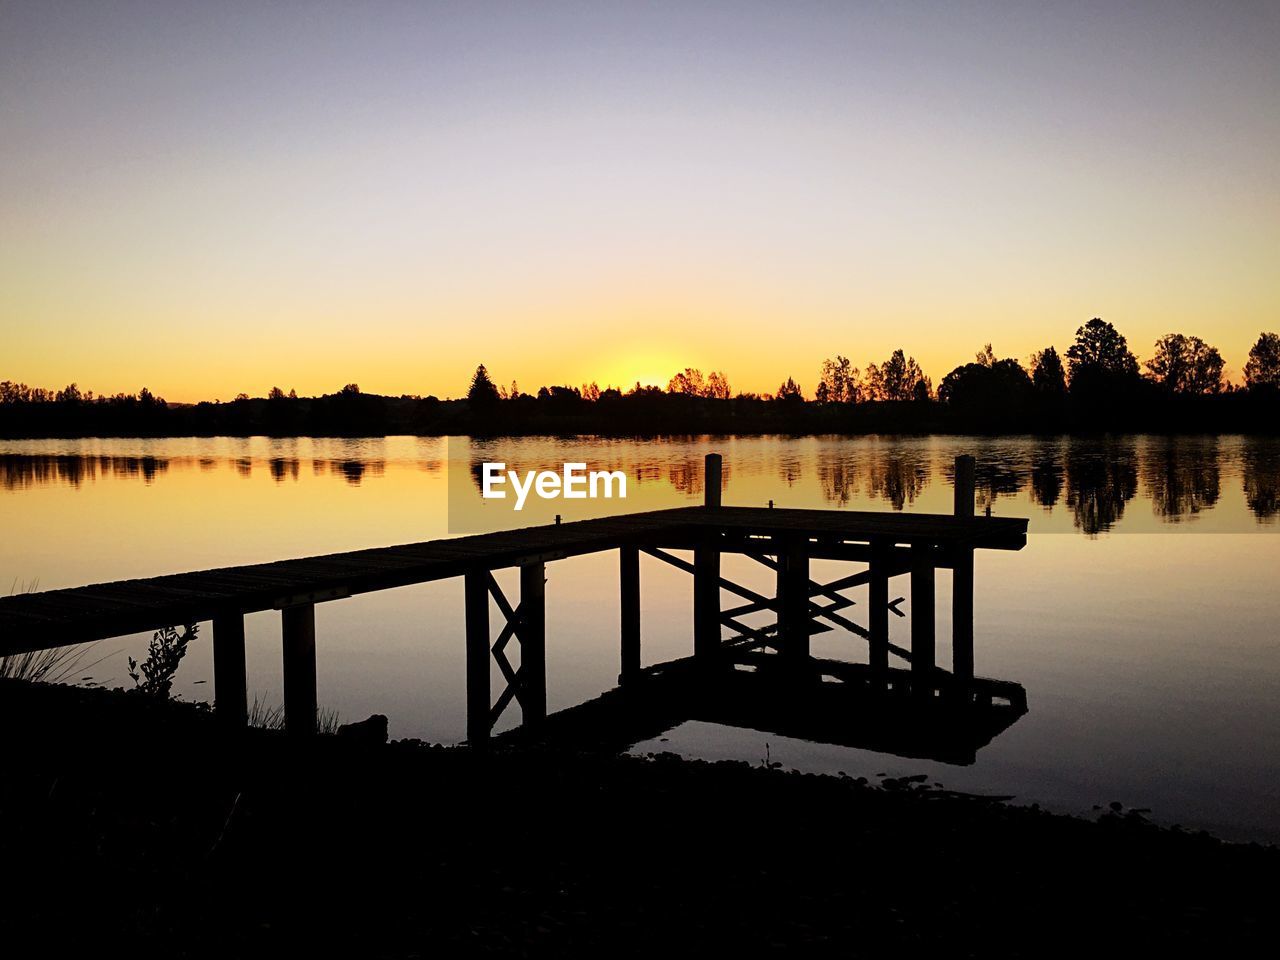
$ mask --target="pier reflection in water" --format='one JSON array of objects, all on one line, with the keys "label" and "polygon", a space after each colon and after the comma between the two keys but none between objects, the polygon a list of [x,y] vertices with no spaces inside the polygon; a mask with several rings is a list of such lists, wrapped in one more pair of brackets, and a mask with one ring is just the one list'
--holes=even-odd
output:
[{"label": "pier reflection in water", "polygon": [[[696,721],[833,746],[863,749],[905,758],[930,760],[953,765],[972,765],[979,751],[1028,712],[1026,690],[1015,682],[974,678],[967,693],[952,689],[946,679],[926,697],[914,692],[910,670],[890,669],[883,678],[873,678],[867,664],[815,659],[797,670],[779,664],[775,655],[748,655],[729,669],[707,673],[688,661],[675,661],[648,668],[636,683],[619,687],[583,704],[553,714],[536,736],[540,740],[594,750],[624,751],[644,741],[658,739],[684,723]],[[531,732],[521,726],[505,735],[516,742],[528,738]]]}]

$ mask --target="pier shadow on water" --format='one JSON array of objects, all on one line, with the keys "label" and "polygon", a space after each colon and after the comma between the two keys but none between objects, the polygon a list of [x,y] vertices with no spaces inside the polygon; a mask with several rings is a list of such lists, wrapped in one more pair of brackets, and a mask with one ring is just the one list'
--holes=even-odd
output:
[{"label": "pier shadow on water", "polygon": [[521,726],[498,739],[609,752],[623,752],[645,741],[659,738],[685,722],[694,721],[752,730],[771,735],[954,765],[973,765],[979,752],[1028,712],[1026,690],[1015,682],[975,678],[965,688],[950,674],[941,670],[923,690],[908,670],[889,669],[876,675],[867,664],[810,658],[802,665],[784,663],[781,656],[761,652],[746,654],[733,663],[708,672],[691,658],[650,666],[640,676],[592,700],[552,714],[540,726]]}]

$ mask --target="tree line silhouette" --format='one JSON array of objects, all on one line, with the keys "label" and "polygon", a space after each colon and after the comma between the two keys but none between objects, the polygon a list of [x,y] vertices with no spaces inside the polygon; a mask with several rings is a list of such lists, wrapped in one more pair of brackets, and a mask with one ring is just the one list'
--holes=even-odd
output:
[{"label": "tree line silhouette", "polygon": [[1079,327],[1064,357],[1052,345],[1035,352],[1026,366],[1015,357],[998,358],[989,343],[972,360],[949,371],[935,387],[915,359],[898,348],[884,361],[857,368],[841,353],[822,361],[811,395],[790,375],[771,393],[733,392],[727,374],[688,367],[674,374],[665,389],[636,383],[629,389],[598,384],[541,386],[535,393],[497,384],[483,364],[476,369],[465,398],[443,400],[434,396],[365,394],[354,382],[331,394],[306,399],[274,386],[264,399],[240,394],[233,400],[171,405],[144,388],[136,395],[95,396],[72,384],[57,392],[10,381],[0,382],[0,437],[103,435],[310,435],[603,433],[608,434],[768,433],[1099,432],[1120,430],[1276,432],[1280,410],[1280,333],[1262,332],[1248,354],[1241,386],[1227,381],[1221,352],[1198,337],[1173,332],[1155,341],[1151,358],[1140,365],[1123,335],[1110,323],[1095,317]]}]

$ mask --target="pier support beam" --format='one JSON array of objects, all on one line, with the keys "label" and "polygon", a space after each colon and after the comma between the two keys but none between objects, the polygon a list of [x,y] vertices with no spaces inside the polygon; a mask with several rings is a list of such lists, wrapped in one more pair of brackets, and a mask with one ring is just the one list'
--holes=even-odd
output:
[{"label": "pier support beam", "polygon": [[215,713],[220,726],[229,731],[243,730],[247,725],[247,688],[244,617],[238,610],[215,616],[212,623]]},{"label": "pier support beam", "polygon": [[620,549],[620,612],[621,646],[620,684],[626,684],[638,678],[641,665],[640,595],[639,549],[635,546],[623,545]]},{"label": "pier support beam", "polygon": [[471,571],[464,574],[464,589],[466,660],[467,722],[467,740],[473,749],[482,750],[487,747],[490,733],[491,692],[490,687],[490,651],[488,574],[484,571]]},{"label": "pier support beam", "polygon": [[794,663],[802,662],[810,654],[809,581],[809,559],[803,542],[791,541],[784,545],[777,558],[777,592],[781,653]]},{"label": "pier support beam", "polygon": [[889,576],[892,559],[893,545],[882,538],[874,538],[872,542],[869,575],[869,630],[871,634],[869,644],[869,663],[876,689],[883,690],[888,677],[889,647]]},{"label": "pier support beam", "polygon": [[[720,602],[719,591],[720,569],[720,553],[718,541],[713,534],[694,547],[694,654],[705,662],[716,656],[720,646]],[[715,509],[721,506],[722,473],[722,457],[715,453],[704,456],[704,507]]]},{"label": "pier support beam", "polygon": [[[952,631],[953,671],[957,694],[967,703],[974,675],[973,593],[974,585],[974,550],[969,547],[960,547],[953,558],[952,579]],[[961,455],[955,458],[954,514],[958,517],[972,517],[974,513],[975,479],[973,457]]]},{"label": "pier support beam", "polygon": [[720,644],[720,552],[713,540],[697,545],[694,550],[694,655],[705,662],[712,660],[718,652]]},{"label": "pier support beam", "polygon": [[519,609],[520,623],[517,633],[520,645],[520,666],[518,674],[521,687],[520,704],[524,726],[537,726],[546,716],[545,601],[545,563],[531,561],[520,566],[520,594]]},{"label": "pier support beam", "polygon": [[315,735],[317,726],[317,684],[314,604],[307,603],[282,608],[283,672],[285,722],[286,732],[291,736],[311,737]]},{"label": "pier support beam", "polygon": [[935,567],[930,545],[917,543],[912,545],[910,578],[911,666],[913,693],[923,696],[932,697],[936,656],[935,647]]}]

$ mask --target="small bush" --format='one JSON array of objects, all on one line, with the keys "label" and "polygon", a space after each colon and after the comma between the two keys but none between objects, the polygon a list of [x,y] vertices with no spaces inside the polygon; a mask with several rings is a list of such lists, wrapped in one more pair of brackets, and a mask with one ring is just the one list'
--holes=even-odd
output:
[{"label": "small bush", "polygon": [[146,659],[140,664],[132,658],[128,658],[128,673],[138,692],[161,699],[170,698],[173,680],[189,643],[197,636],[197,625],[193,623],[184,626],[180,634],[177,627],[166,627],[154,634],[150,642]]}]

